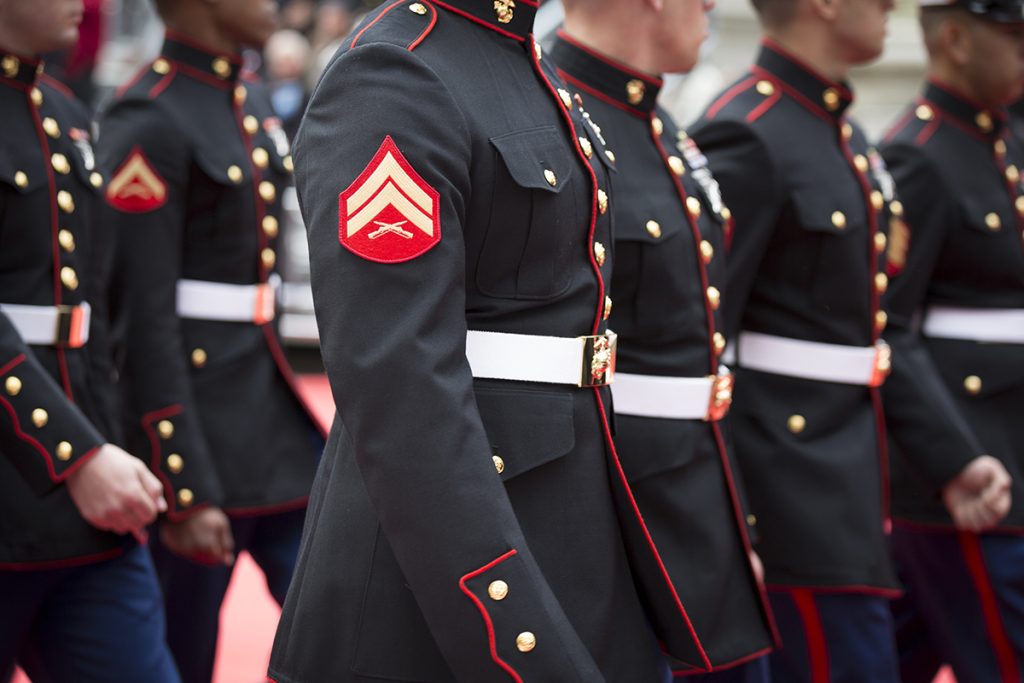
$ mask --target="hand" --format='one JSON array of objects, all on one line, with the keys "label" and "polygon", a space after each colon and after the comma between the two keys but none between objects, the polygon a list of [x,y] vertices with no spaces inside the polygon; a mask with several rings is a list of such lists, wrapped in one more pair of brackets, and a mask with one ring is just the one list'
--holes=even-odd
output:
[{"label": "hand", "polygon": [[166,547],[176,554],[199,563],[211,566],[222,564],[229,566],[234,563],[234,543],[229,520],[221,509],[212,507],[201,510],[179,522],[163,521],[160,526],[160,538]]},{"label": "hand", "polygon": [[942,492],[942,498],[957,528],[963,530],[980,533],[996,526],[1009,512],[1011,505],[1011,477],[1001,462],[992,456],[983,455],[970,462],[955,478],[945,485]]},{"label": "hand", "polygon": [[123,534],[130,532],[144,537],[144,528],[154,521],[158,513],[166,511],[167,505],[162,494],[162,485],[140,460],[114,445],[105,443],[98,452],[68,477],[66,483],[70,496],[83,518],[97,528]]},{"label": "hand", "polygon": [[764,581],[764,569],[762,561],[756,551],[750,549],[749,554],[749,559],[751,567],[758,584],[763,585]]}]

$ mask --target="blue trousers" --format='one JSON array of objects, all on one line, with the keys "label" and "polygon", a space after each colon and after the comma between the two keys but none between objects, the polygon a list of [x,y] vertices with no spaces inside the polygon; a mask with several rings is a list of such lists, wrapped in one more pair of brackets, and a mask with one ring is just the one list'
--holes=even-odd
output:
[{"label": "blue trousers", "polygon": [[1024,538],[1009,535],[987,534],[980,536],[966,532],[918,527],[896,523],[892,538],[893,553],[906,590],[905,597],[893,604],[903,683],[930,683],[943,663],[951,665],[958,683],[1021,683],[1024,669]]},{"label": "blue trousers", "polygon": [[[219,628],[220,609],[233,572],[233,567],[207,567],[182,558],[168,551],[159,541],[157,534],[153,534],[152,550],[167,606],[167,639],[184,683],[210,683],[213,672]],[[305,513],[305,509],[263,516],[232,518],[231,523],[236,553],[247,551],[264,573],[270,593],[279,604],[283,603],[295,567]]]},{"label": "blue trousers", "polygon": [[176,683],[180,680],[165,641],[162,600],[150,557],[145,548],[134,546],[122,555],[110,560],[69,568],[19,572],[0,572],[0,675],[7,675],[16,659],[34,683]]},{"label": "blue trousers", "polygon": [[682,675],[675,678],[676,683],[770,683],[769,659],[765,656],[741,665],[710,674],[700,674]]}]

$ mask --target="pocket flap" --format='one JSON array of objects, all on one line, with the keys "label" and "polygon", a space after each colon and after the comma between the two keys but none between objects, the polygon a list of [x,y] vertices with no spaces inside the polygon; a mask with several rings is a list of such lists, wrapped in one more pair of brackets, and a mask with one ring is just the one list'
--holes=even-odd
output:
[{"label": "pocket flap", "polygon": [[494,455],[503,462],[502,479],[509,480],[523,473],[564,456],[574,448],[575,439],[572,395],[561,393],[478,386],[476,390],[477,405]]},{"label": "pocket flap", "polygon": [[567,142],[557,129],[552,126],[522,131],[517,131],[489,139],[498,151],[515,182],[523,187],[557,193],[567,186],[575,165]]},{"label": "pocket flap", "polygon": [[15,149],[0,149],[0,183],[11,187],[16,193],[24,195],[48,184],[47,170],[42,162],[42,158],[37,148],[26,148],[29,152],[21,155],[25,158],[15,158]]},{"label": "pocket flap", "polygon": [[867,224],[867,207],[861,194],[841,196],[810,190],[803,190],[793,193],[792,203],[797,219],[801,227],[806,230],[841,236],[856,232]]}]

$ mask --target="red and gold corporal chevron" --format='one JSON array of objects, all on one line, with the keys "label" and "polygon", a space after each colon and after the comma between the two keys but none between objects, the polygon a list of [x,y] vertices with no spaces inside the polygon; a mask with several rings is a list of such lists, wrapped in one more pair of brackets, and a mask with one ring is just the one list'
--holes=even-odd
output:
[{"label": "red and gold corporal chevron", "polygon": [[419,176],[398,148],[391,136],[387,136],[370,162],[361,174],[339,197],[339,240],[343,247],[364,258],[381,263],[398,263],[411,260],[421,255],[439,243],[441,236],[439,209],[439,193]]}]

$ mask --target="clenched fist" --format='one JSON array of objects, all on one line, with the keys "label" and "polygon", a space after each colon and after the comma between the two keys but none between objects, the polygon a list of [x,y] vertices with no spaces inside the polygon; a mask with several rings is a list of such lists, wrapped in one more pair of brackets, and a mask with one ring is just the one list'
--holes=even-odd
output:
[{"label": "clenched fist", "polygon": [[166,511],[167,506],[162,494],[162,484],[138,458],[111,444],[104,444],[95,455],[69,476],[66,482],[71,498],[85,520],[97,528],[122,534],[129,533],[141,534],[143,529],[156,519],[157,514]]}]

